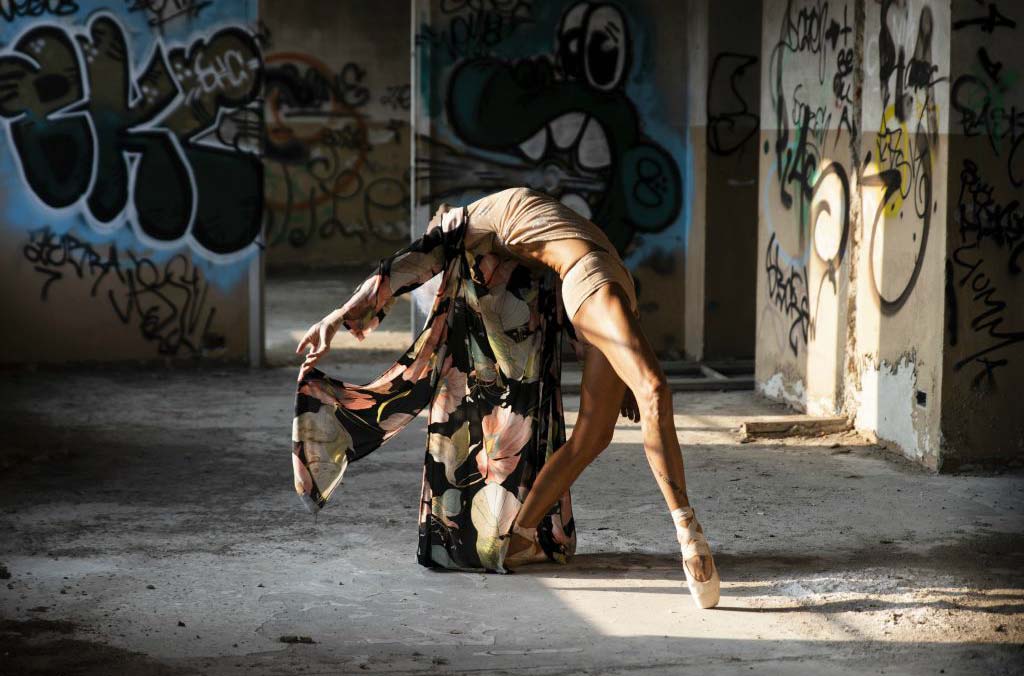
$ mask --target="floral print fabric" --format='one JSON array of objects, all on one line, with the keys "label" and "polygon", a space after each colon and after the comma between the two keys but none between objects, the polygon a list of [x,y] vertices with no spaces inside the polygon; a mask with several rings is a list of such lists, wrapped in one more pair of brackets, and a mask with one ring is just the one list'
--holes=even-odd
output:
[{"label": "floral print fabric", "polygon": [[[358,337],[378,326],[396,298],[441,273],[441,282],[426,323],[406,353],[372,383],[357,385],[333,379],[314,367],[298,384],[293,425],[293,465],[296,490],[313,512],[322,507],[337,488],[349,463],[366,456],[404,428],[422,409],[428,409],[428,428],[419,519],[418,562],[425,566],[503,572],[510,528],[546,459],[564,443],[565,433],[560,386],[562,328],[572,329],[563,317],[557,276],[488,251],[473,251],[465,248],[465,210],[459,210],[416,241],[383,261],[352,298],[359,318],[344,325]],[[538,525],[539,540],[551,560],[564,562],[575,553],[576,535],[568,491]]]}]

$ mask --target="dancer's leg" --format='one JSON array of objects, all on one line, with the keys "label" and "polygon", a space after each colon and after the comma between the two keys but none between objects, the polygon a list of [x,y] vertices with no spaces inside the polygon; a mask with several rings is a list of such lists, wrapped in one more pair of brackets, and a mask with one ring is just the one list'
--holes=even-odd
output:
[{"label": "dancer's leg", "polygon": [[534,528],[551,507],[556,503],[584,469],[610,444],[619,413],[625,385],[615,372],[604,355],[592,346],[588,346],[584,356],[579,412],[572,433],[566,443],[546,461],[516,519],[518,525],[525,528]]},{"label": "dancer's leg", "polygon": [[[618,284],[605,284],[583,303],[572,320],[575,328],[587,342],[599,349],[636,398],[640,413],[645,454],[670,511],[674,512],[689,505],[682,457],[676,433],[671,393],[663,371],[634,314],[630,311],[628,296]],[[697,581],[704,582],[712,579],[713,563],[710,555],[694,556],[685,564]]]}]

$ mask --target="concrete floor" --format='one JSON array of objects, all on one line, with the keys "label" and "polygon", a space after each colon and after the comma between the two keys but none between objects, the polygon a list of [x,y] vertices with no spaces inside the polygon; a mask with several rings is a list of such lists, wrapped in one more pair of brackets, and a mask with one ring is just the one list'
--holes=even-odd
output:
[{"label": "concrete floor", "polygon": [[[686,453],[690,492],[711,540],[723,580],[722,603],[715,611],[698,611],[688,596],[669,517],[647,469],[637,424],[621,423],[612,446],[585,472],[573,489],[580,553],[569,566],[538,565],[507,576],[430,571],[415,564],[417,504],[425,431],[422,417],[388,445],[353,466],[334,501],[314,523],[292,492],[289,443],[294,369],[129,370],[9,373],[0,377],[0,424],[6,436],[0,450],[0,565],[0,674],[345,674],[349,673],[702,674],[1020,673],[1024,662],[1024,475],[942,476],[928,475],[851,435],[740,445],[736,429],[744,417],[781,411],[748,392],[676,394],[677,428]],[[349,380],[369,379],[386,364],[369,358],[409,335],[400,331],[382,343],[340,347],[329,370]],[[330,308],[309,307],[287,318],[270,316],[281,359],[287,361],[284,336],[303,329]],[[579,400],[569,397],[565,406],[571,423]],[[284,643],[288,636],[309,637],[312,643]]]}]

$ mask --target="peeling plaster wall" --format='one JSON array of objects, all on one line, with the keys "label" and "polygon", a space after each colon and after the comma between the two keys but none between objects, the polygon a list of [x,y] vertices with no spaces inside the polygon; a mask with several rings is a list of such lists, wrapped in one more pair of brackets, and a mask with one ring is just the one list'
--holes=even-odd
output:
[{"label": "peeling plaster wall", "polygon": [[927,450],[933,447],[933,442],[923,416],[923,409],[915,404],[915,395],[918,380],[913,360],[905,358],[896,364],[884,362],[877,368],[865,363],[860,374],[861,387],[854,422],[856,428],[874,434],[877,438],[896,444],[905,456],[928,466],[935,466]]},{"label": "peeling plaster wall", "polygon": [[943,286],[949,110],[949,64],[950,16],[948,2],[913,0],[901,3],[865,4],[863,119],[859,181],[863,212],[860,222],[856,279],[856,349],[853,360],[860,373],[859,391],[855,396],[857,426],[897,445],[906,456],[934,469],[940,465],[939,424],[941,409]]}]

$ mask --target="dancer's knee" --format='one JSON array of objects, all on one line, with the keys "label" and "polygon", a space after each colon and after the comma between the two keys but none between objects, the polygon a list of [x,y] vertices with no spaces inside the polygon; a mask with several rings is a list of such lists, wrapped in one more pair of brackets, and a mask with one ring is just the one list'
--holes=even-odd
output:
[{"label": "dancer's knee", "polygon": [[671,419],[673,412],[671,390],[663,373],[652,373],[644,377],[634,393],[642,421],[659,422],[665,419]]}]

